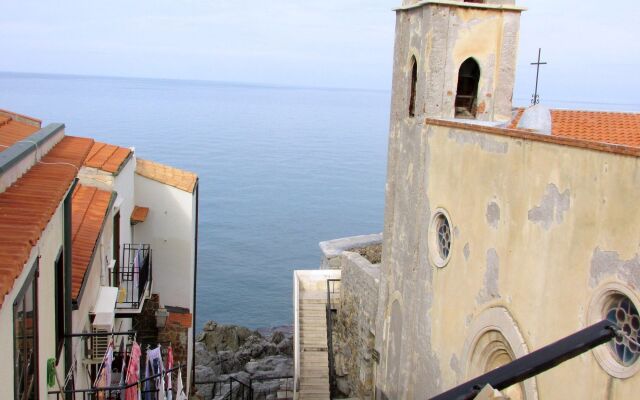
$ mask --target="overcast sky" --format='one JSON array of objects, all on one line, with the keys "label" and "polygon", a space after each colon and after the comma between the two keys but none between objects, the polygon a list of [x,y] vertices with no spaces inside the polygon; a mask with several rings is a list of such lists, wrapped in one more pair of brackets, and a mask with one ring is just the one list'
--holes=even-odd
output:
[{"label": "overcast sky", "polygon": [[[402,0],[175,0],[43,1],[23,0],[3,2],[0,14],[0,36],[3,40],[0,58],[0,71],[188,79],[275,84],[280,85],[390,89],[395,17],[391,10]],[[640,110],[640,39],[640,2],[629,0],[611,2],[591,0],[522,0],[517,3],[530,9],[523,14],[516,90],[515,97],[526,100],[533,90],[535,71],[528,63],[535,60],[538,46],[543,48],[543,58],[550,63],[542,69],[541,92],[544,99],[556,101],[635,104]]]}]

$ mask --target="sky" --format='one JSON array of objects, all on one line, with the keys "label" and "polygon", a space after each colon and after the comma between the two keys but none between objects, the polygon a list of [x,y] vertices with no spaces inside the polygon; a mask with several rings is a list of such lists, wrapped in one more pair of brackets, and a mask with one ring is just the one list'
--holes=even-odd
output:
[{"label": "sky", "polygon": [[[356,88],[389,90],[391,85],[392,57],[396,17],[392,11],[402,0],[332,0],[314,1],[292,0],[148,0],[70,1],[21,0],[3,2],[0,18],[0,35],[3,39],[0,71],[224,81],[294,86]],[[640,24],[636,23],[640,12],[640,2],[629,0],[619,0],[614,3],[592,0],[519,0],[518,4],[529,8],[522,17],[517,80],[514,97],[518,102],[527,101],[533,91],[536,71],[529,63],[535,60],[539,46],[543,49],[543,59],[549,63],[541,69],[540,91],[543,101],[593,104],[622,104],[640,110],[640,73]]]}]

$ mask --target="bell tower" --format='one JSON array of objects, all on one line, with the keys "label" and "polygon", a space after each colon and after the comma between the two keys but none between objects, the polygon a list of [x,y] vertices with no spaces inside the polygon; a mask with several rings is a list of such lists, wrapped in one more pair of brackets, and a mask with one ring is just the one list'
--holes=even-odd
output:
[{"label": "bell tower", "polygon": [[402,6],[397,8],[392,99],[392,121],[398,122],[407,119],[441,118],[446,119],[473,119],[481,121],[505,121],[511,118],[512,101],[519,36],[520,15],[525,9],[516,5],[514,0],[404,0]]}]

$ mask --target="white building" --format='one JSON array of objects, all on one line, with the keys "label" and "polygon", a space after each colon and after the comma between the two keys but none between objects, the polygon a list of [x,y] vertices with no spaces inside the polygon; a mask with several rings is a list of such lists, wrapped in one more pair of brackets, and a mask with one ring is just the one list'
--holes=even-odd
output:
[{"label": "white building", "polygon": [[[57,392],[68,374],[74,378],[65,390],[90,390],[108,342],[113,339],[116,349],[122,339],[128,346],[134,338],[144,346],[171,343],[177,362],[181,362],[189,388],[193,361],[192,355],[197,241],[198,178],[195,174],[149,161],[137,160],[134,150],[97,142],[91,139],[65,136],[63,124],[52,124],[42,128],[39,120],[0,110],[0,322],[1,358],[13,361],[0,364],[0,398],[22,398],[29,393],[38,398],[52,398],[48,392]],[[57,374],[54,385],[47,386],[47,363],[54,363]]]}]

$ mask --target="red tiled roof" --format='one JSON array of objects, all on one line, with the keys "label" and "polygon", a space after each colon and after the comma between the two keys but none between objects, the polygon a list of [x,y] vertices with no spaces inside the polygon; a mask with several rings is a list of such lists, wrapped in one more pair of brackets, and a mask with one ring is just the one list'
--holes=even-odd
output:
[{"label": "red tiled roof", "polygon": [[100,190],[96,188],[82,185],[77,185],[74,191],[72,199],[72,290],[73,300],[77,299],[88,268],[91,261],[106,218],[108,213],[108,209],[112,196],[112,192]]},{"label": "red tiled roof", "polygon": [[17,142],[25,139],[40,129],[38,126],[21,122],[10,116],[0,114],[0,152],[4,151],[7,147],[11,146]]},{"label": "red tiled roof", "polygon": [[583,111],[556,110],[552,110],[552,134],[556,136],[569,137],[588,141],[622,145],[632,147],[640,147],[640,114],[636,113],[597,112]]},{"label": "red tiled roof", "polygon": [[[552,124],[552,135],[587,141],[640,148],[640,113],[603,112],[568,110],[551,110]],[[520,108],[509,125],[509,129],[516,129],[525,109]]]},{"label": "red tiled roof", "polygon": [[145,221],[149,211],[149,208],[145,207],[137,206],[135,206],[130,218],[130,223],[133,225]]},{"label": "red tiled roof", "polygon": [[141,176],[145,177],[190,193],[194,191],[198,177],[195,173],[155,162],[138,158],[136,168],[136,173]]},{"label": "red tiled roof", "polygon": [[192,313],[183,313],[169,312],[166,324],[175,324],[179,325],[184,328],[191,328],[192,324]]},{"label": "red tiled roof", "polygon": [[104,143],[99,142],[95,142],[88,156],[85,161],[84,166],[96,168],[110,173],[117,174],[131,154],[131,150],[130,149]]},{"label": "red tiled roof", "polygon": [[[39,163],[35,165],[0,195],[0,308],[3,304],[5,295],[12,289],[15,279],[20,275],[33,247],[37,244],[38,240],[62,201],[77,173],[76,169],[69,165],[63,164],[55,165]],[[48,163],[69,163],[80,168],[93,143],[91,139],[66,136],[43,157],[42,161]]]}]

